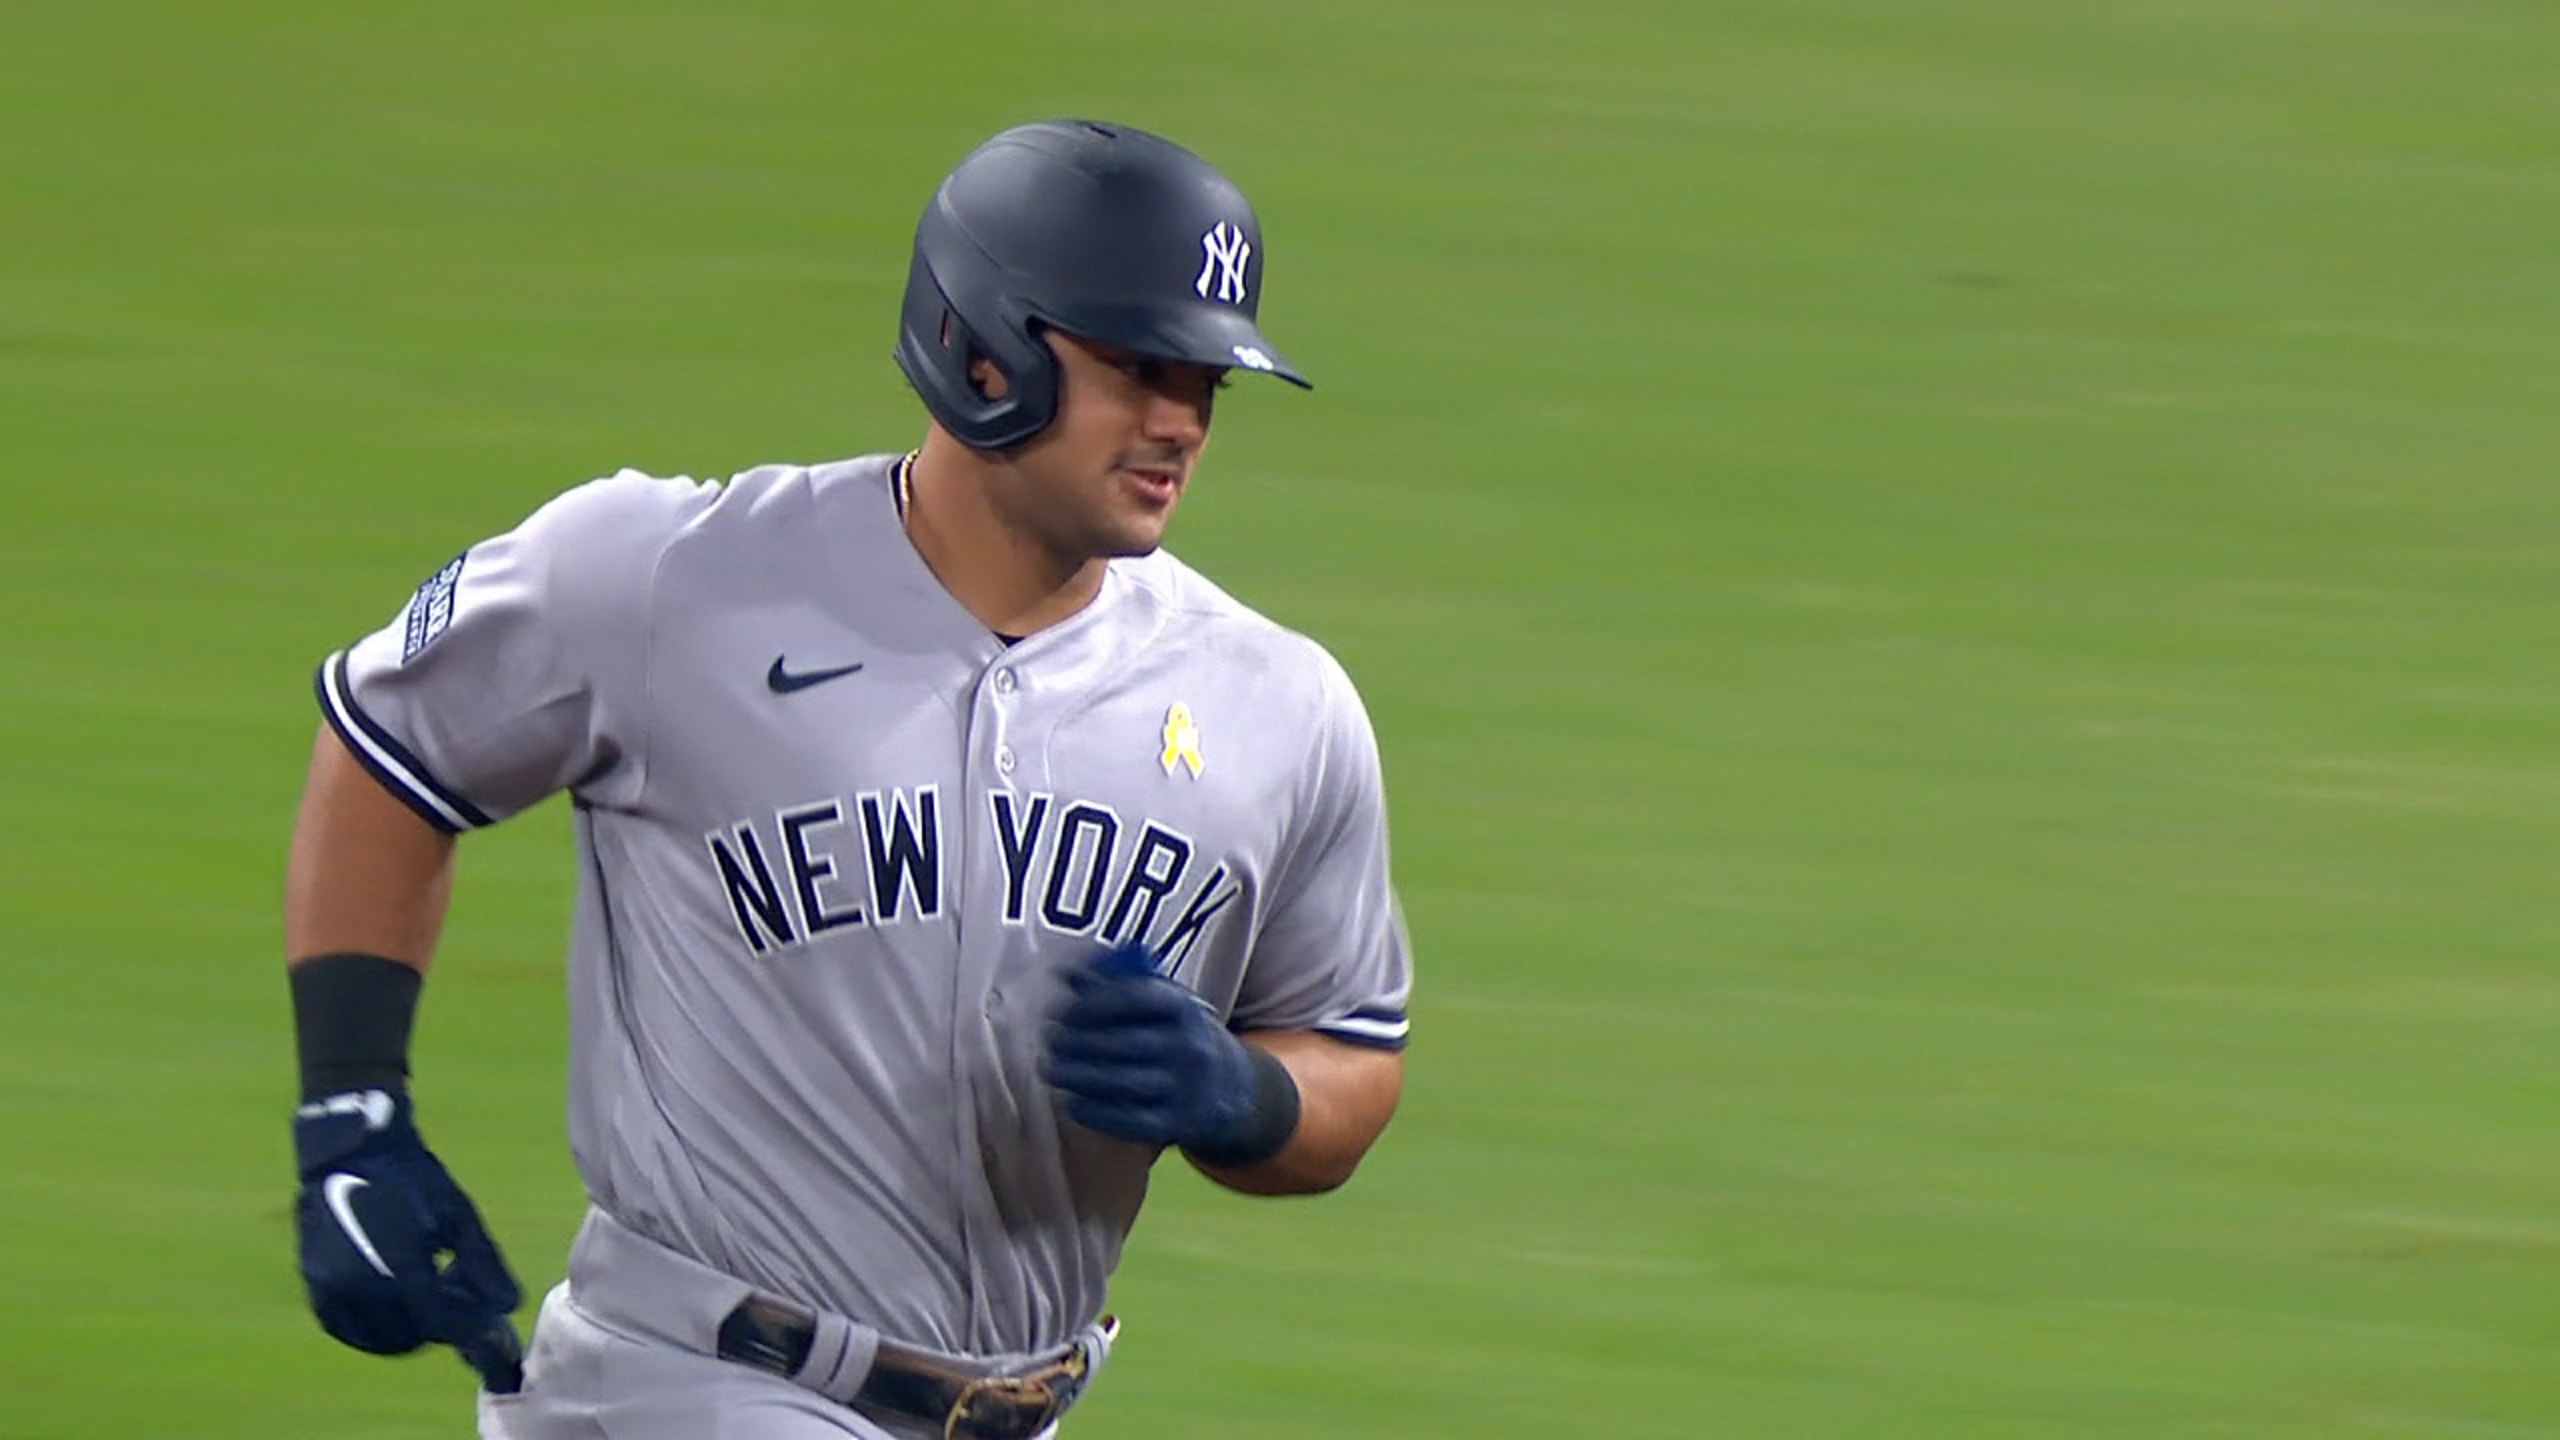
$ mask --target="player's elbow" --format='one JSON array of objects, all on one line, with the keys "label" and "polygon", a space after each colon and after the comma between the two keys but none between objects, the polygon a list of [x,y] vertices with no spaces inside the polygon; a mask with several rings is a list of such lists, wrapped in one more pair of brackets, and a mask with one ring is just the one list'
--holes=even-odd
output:
[{"label": "player's elbow", "polygon": [[1358,1172],[1362,1156],[1354,1155],[1343,1159],[1309,1166],[1295,1177],[1295,1188],[1282,1193],[1308,1195],[1326,1194],[1344,1188]]},{"label": "player's elbow", "polygon": [[1336,1157],[1285,1153],[1273,1159],[1250,1167],[1224,1167],[1207,1164],[1189,1156],[1195,1169],[1218,1185],[1241,1194],[1265,1198],[1320,1195],[1332,1192],[1346,1185],[1359,1168],[1360,1156]]}]

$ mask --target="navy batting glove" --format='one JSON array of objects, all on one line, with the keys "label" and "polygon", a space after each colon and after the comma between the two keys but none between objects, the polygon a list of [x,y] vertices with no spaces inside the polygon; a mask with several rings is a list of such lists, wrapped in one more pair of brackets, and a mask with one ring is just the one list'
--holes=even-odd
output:
[{"label": "navy batting glove", "polygon": [[302,1183],[297,1205],[300,1264],[313,1310],[326,1331],[344,1344],[376,1354],[406,1354],[430,1342],[454,1345],[493,1392],[506,1393],[520,1386],[520,1347],[509,1316],[521,1302],[521,1291],[472,1204],[419,1136],[405,1092],[373,1089],[324,1097],[296,1111],[293,1136]]},{"label": "navy batting glove", "polygon": [[1142,946],[1123,946],[1068,974],[1069,998],[1052,1019],[1046,1076],[1065,1095],[1068,1114],[1085,1127],[1127,1140],[1184,1147],[1197,1160],[1220,1166],[1247,1166],[1268,1159],[1284,1148],[1296,1129],[1301,1101],[1295,1083],[1278,1060],[1232,1035],[1198,995],[1157,971],[1153,955]]}]

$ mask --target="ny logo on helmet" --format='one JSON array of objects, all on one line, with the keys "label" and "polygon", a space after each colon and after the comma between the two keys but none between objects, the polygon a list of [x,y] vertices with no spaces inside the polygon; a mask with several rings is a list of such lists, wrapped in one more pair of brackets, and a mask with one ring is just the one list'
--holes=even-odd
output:
[{"label": "ny logo on helmet", "polygon": [[1205,259],[1195,283],[1195,291],[1202,297],[1229,303],[1243,303],[1247,297],[1246,270],[1253,246],[1241,229],[1222,220],[1201,237]]}]

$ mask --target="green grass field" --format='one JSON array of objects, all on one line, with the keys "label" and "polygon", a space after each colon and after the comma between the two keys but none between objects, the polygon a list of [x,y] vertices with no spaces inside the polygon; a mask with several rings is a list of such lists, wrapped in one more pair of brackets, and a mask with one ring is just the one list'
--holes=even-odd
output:
[{"label": "green grass field", "polygon": [[[0,1437],[453,1437],[470,1433],[466,1377],[449,1358],[376,1362],[320,1336],[292,1273],[278,890],[321,654],[386,618],[426,570],[563,487],[623,465],[703,474],[908,445],[922,422],[887,357],[914,214],[935,179],[985,132],[1049,113],[1098,113],[1174,132],[1245,182],[1270,229],[1268,328],[1322,387],[1239,386],[1176,546],[1251,601],[1330,642],[1362,681],[1387,749],[1403,890],[1424,968],[1408,1109],[1355,1186],[1322,1202],[1250,1203],[1169,1174],[1117,1287],[1132,1333],[1074,1440],[1264,1437],[2418,1440],[2560,1435],[2560,284],[2560,13],[2543,0],[1608,0],[1289,4],[321,3],[15,0],[0,7],[0,981]],[[537,1289],[556,1278],[580,1201],[560,1130],[566,825],[557,805],[474,841],[418,1048],[426,1124]]]}]

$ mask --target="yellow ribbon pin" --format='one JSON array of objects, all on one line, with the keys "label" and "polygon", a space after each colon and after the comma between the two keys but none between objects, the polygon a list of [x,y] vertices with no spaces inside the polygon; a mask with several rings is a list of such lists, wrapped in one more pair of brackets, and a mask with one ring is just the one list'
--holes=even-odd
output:
[{"label": "yellow ribbon pin", "polygon": [[1199,744],[1199,732],[1187,705],[1176,701],[1169,709],[1163,733],[1163,750],[1159,760],[1166,774],[1171,775],[1178,763],[1187,767],[1195,781],[1202,772],[1204,763]]}]

